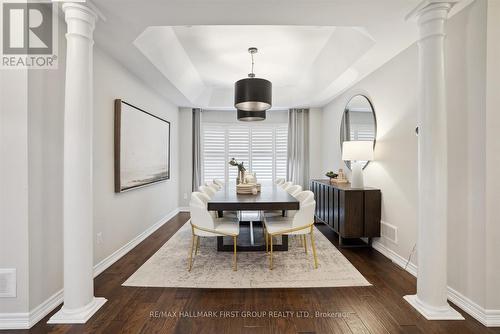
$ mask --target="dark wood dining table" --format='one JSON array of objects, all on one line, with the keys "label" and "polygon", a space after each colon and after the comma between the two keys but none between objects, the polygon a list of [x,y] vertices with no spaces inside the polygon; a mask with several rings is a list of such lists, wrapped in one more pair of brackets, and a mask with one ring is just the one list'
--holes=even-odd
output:
[{"label": "dark wood dining table", "polygon": [[[208,211],[218,211],[219,216],[223,215],[224,211],[232,211],[241,212],[242,221],[240,221],[240,234],[237,247],[238,251],[265,251],[265,240],[263,236],[263,223],[261,220],[257,221],[245,221],[245,212],[250,211],[258,212],[265,211],[275,211],[298,210],[300,206],[299,201],[277,185],[262,186],[260,191],[257,195],[249,194],[237,194],[235,186],[226,185],[222,190],[218,191],[212,199],[208,201]],[[232,243],[226,245],[226,241],[232,242],[231,238],[218,237],[217,247],[218,251],[233,251],[233,247]],[[284,251],[288,250],[288,237],[284,234],[281,239],[272,249],[276,251]],[[260,229],[261,233],[255,231]],[[248,230],[246,227],[248,222]]]}]

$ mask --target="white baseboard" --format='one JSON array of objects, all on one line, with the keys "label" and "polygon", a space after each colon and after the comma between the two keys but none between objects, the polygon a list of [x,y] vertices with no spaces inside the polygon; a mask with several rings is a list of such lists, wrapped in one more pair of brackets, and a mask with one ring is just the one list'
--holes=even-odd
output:
[{"label": "white baseboard", "polygon": [[0,330],[13,329],[28,329],[30,324],[29,323],[29,313],[0,313]]},{"label": "white baseboard", "polygon": [[[477,320],[482,324],[488,327],[500,327],[500,310],[486,309],[480,306],[468,298],[452,288],[448,286],[447,288],[448,292],[448,300]],[[395,264],[404,269],[407,262],[407,260],[390,249],[378,241],[373,241],[372,247],[391,260]],[[410,262],[406,270],[408,272],[417,278],[417,266]]]},{"label": "white baseboard", "polygon": [[190,212],[190,211],[189,207],[179,207],[179,212]]},{"label": "white baseboard", "polygon": [[28,329],[32,327],[63,302],[63,296],[64,294],[63,289],[61,289],[42,303],[29,312],[29,325]]},{"label": "white baseboard", "polygon": [[[5,329],[29,329],[42,319],[63,302],[63,289],[61,289],[42,303],[28,313],[0,313],[0,330]],[[181,211],[177,208],[165,216],[150,227],[117,250],[94,266],[94,277],[97,276],[117,261],[158,229],[177,214]]]},{"label": "white baseboard", "polygon": [[411,262],[406,266],[408,260],[396,253],[392,250],[388,248],[378,240],[374,240],[372,243],[372,247],[388,258],[394,263],[411,274],[416,277],[417,275],[417,268],[415,264]]},{"label": "white baseboard", "polygon": [[484,325],[488,327],[500,327],[500,310],[486,309],[480,306],[468,298],[452,288],[448,286],[448,300],[455,304],[474,318]]},{"label": "white baseboard", "polygon": [[150,227],[130,241],[117,250],[94,266],[94,277],[96,277],[126,254],[149,236],[153,233],[165,223],[179,213],[179,207],[162,218]]}]

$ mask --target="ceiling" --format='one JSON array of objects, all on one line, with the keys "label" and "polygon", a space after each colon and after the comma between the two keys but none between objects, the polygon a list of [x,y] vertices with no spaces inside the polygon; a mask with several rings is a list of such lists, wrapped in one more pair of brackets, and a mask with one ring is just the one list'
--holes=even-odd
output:
[{"label": "ceiling", "polygon": [[416,23],[404,20],[406,16],[421,0],[166,0],[94,0],[95,4],[107,20],[98,22],[94,36],[97,44],[160,94],[179,106],[219,109],[231,109],[233,104],[233,85],[236,80],[246,77],[250,70],[250,57],[246,50],[253,45],[260,51],[255,57],[257,76],[273,81],[273,107],[278,108],[322,106],[415,42],[417,35]]},{"label": "ceiling", "polygon": [[247,50],[251,46],[257,46],[260,52],[253,56],[256,62],[255,71],[257,77],[264,77],[273,83],[273,107],[278,108],[286,108],[292,106],[306,106],[319,103],[322,96],[333,96],[336,92],[336,88],[331,86],[332,82],[340,83],[342,88],[347,86],[352,82],[352,77],[343,78],[342,75],[375,44],[374,40],[366,33],[360,29],[342,27],[294,26],[226,26],[148,27],[133,43],[144,55],[193,105],[216,109],[233,108],[234,82],[245,77],[251,70],[251,58]]}]

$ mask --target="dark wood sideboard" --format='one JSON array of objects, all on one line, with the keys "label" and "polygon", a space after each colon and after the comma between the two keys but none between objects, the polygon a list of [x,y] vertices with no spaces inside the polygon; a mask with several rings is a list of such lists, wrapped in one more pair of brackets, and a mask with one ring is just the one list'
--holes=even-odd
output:
[{"label": "dark wood sideboard", "polygon": [[344,245],[348,244],[345,239],[364,238],[368,238],[369,244],[371,244],[371,238],[380,236],[381,204],[381,193],[379,189],[369,188],[351,188],[350,184],[332,184],[327,180],[311,180],[310,190],[315,194],[316,206],[315,218],[317,222],[321,222],[332,228],[339,235],[339,244]]}]

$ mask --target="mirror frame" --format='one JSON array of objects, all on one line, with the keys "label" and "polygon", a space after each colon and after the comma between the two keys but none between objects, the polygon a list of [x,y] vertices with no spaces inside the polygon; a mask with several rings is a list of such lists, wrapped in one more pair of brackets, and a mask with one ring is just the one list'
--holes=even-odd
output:
[{"label": "mirror frame", "polygon": [[[363,94],[355,94],[350,97],[344,108],[342,115],[340,129],[339,128],[340,136],[341,155],[342,157],[343,149],[343,144],[344,140],[342,131],[342,127],[344,123],[344,117],[348,106],[353,99],[359,96],[361,96],[365,98],[368,102],[371,108],[374,120],[374,125],[375,129],[374,134],[374,140],[373,147],[375,150],[376,143],[378,126],[377,125],[377,118],[375,109],[371,100],[367,95]],[[351,164],[346,161],[344,161],[344,163],[349,170],[352,170],[351,166],[349,165]],[[369,165],[370,161],[369,161],[364,165],[363,170]]]}]

